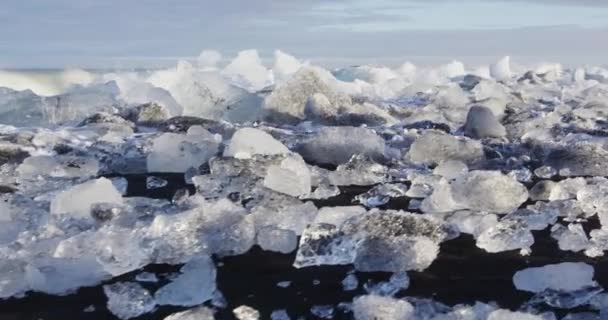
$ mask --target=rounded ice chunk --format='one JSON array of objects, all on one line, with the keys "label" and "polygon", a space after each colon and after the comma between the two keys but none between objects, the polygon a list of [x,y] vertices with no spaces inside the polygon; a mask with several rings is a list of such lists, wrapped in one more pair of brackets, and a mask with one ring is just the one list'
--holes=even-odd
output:
[{"label": "rounded ice chunk", "polygon": [[383,139],[373,131],[369,129],[360,127],[323,127],[312,137],[301,145],[298,151],[307,161],[320,164],[330,164],[337,165],[345,163],[349,161],[353,155],[359,154],[371,157],[375,159],[379,159],[383,158],[385,150],[385,143]]},{"label": "rounded ice chunk", "polygon": [[99,178],[72,187],[60,193],[51,201],[50,206],[51,214],[58,215],[63,214],[67,214],[77,218],[90,218],[91,210],[94,204],[103,203],[110,203],[119,205],[123,203],[122,195],[114,186],[110,180],[105,178]]},{"label": "rounded ice chunk", "polygon": [[226,157],[249,157],[253,155],[266,155],[285,154],[289,153],[289,149],[284,145],[269,134],[259,129],[253,128],[242,128],[235,132],[223,155]]},{"label": "rounded ice chunk", "polygon": [[366,295],[355,298],[353,302],[353,311],[355,320],[402,320],[411,319],[414,314],[414,307],[409,302],[388,297],[383,297],[375,295]]},{"label": "rounded ice chunk", "polygon": [[506,129],[496,118],[493,112],[489,108],[482,106],[472,106],[469,110],[464,128],[465,135],[470,137],[479,139],[484,138],[500,138],[506,136]]},{"label": "rounded ice chunk", "polygon": [[482,146],[480,142],[466,138],[452,136],[447,134],[436,131],[427,131],[422,135],[412,144],[408,153],[409,160],[415,163],[434,164],[438,164],[444,161],[453,160],[458,160],[468,164],[474,163],[484,159],[484,155]]},{"label": "rounded ice chunk", "polygon": [[508,80],[512,77],[512,73],[510,67],[510,58],[509,56],[505,56],[497,62],[496,63],[491,65],[490,68],[490,75],[495,79],[498,81],[504,81]]},{"label": "rounded ice chunk", "polygon": [[581,263],[565,262],[565,263],[546,265],[542,267],[525,269],[517,272],[513,278],[513,283],[518,290],[533,292],[538,293],[548,289],[564,291],[573,291],[581,289],[585,287],[598,285],[593,279],[594,275],[594,268],[586,263]]},{"label": "rounded ice chunk", "polygon": [[464,205],[467,209],[500,213],[507,213],[516,209],[528,199],[528,192],[525,186],[520,183],[516,180],[498,171],[472,171],[451,183],[451,192],[455,201]]}]

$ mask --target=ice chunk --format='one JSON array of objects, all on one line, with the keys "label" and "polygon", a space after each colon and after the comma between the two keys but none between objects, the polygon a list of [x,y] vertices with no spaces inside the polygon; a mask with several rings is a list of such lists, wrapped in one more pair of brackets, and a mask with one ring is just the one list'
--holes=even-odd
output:
[{"label": "ice chunk", "polygon": [[260,247],[265,250],[283,253],[288,253],[292,252],[297,248],[298,242],[297,236],[294,231],[288,230],[284,230],[272,227],[264,227],[258,230],[257,237],[257,242]]},{"label": "ice chunk", "polygon": [[279,85],[264,101],[264,109],[271,120],[291,121],[304,119],[304,113],[305,105],[309,97],[317,93],[322,94],[328,98],[332,105],[341,105],[345,100],[347,104],[349,99],[339,95],[330,87],[327,80],[331,81],[333,77],[326,71],[320,68],[308,67],[300,69],[288,80]]},{"label": "ice chunk", "polygon": [[158,278],[156,275],[156,274],[148,272],[142,272],[135,277],[135,280],[139,282],[147,282],[154,283],[158,282]]},{"label": "ice chunk", "polygon": [[321,164],[330,164],[337,165],[345,163],[349,161],[353,155],[364,155],[376,159],[382,159],[385,151],[385,141],[372,130],[360,127],[323,127],[309,139],[299,147],[298,152],[309,162]]},{"label": "ice chunk", "polygon": [[95,177],[99,170],[99,162],[93,158],[88,157],[68,156],[32,156],[24,160],[17,168],[17,172],[21,178],[28,179],[34,179],[40,177],[71,178],[86,178]]},{"label": "ice chunk", "polygon": [[354,263],[358,271],[381,271],[400,272],[406,270],[422,270],[428,267],[436,257],[439,249],[438,243],[447,238],[448,234],[443,225],[434,219],[409,213],[388,211],[373,211],[367,214],[358,215],[348,220],[340,227],[325,223],[314,224],[305,230],[300,240],[300,244],[294,265],[299,268],[304,266],[329,264],[329,265]]},{"label": "ice chunk", "polygon": [[569,145],[556,148],[549,153],[546,158],[546,164],[558,170],[561,176],[569,177],[578,176],[608,176],[608,164],[604,160],[608,155],[608,151],[600,145],[583,140],[567,144]]},{"label": "ice chunk", "polygon": [[581,224],[571,223],[566,229],[561,225],[556,225],[552,230],[551,236],[558,241],[558,245],[561,250],[568,251],[578,252],[587,249],[590,245],[589,240]]},{"label": "ice chunk", "polygon": [[503,220],[495,225],[485,230],[478,235],[476,239],[476,243],[477,247],[481,248],[491,253],[530,248],[534,242],[534,238],[531,232],[523,222],[515,220]]},{"label": "ice chunk", "polygon": [[264,186],[275,191],[296,197],[309,195],[311,188],[311,174],[309,169],[304,161],[300,156],[292,155],[283,160],[277,165],[271,165],[268,169],[267,174],[263,182]]},{"label": "ice chunk", "polygon": [[312,314],[317,317],[323,319],[333,319],[335,310],[333,306],[329,305],[316,305],[311,308],[311,314]]},{"label": "ice chunk", "polygon": [[342,226],[345,221],[355,216],[360,215],[366,213],[366,208],[359,206],[340,206],[338,207],[324,207],[319,210],[317,215],[315,219],[314,218],[314,223],[320,223],[331,224],[338,227]]},{"label": "ice chunk", "polygon": [[470,137],[479,139],[484,138],[500,138],[506,136],[506,130],[496,118],[494,114],[490,109],[483,106],[472,106],[469,110],[464,128],[465,134]]},{"label": "ice chunk", "polygon": [[445,161],[452,160],[456,160],[461,161],[467,164],[472,164],[484,159],[483,149],[481,143],[475,140],[456,137],[435,131],[427,131],[417,139],[411,146],[407,155],[411,161],[415,163],[434,164],[438,164]]},{"label": "ice chunk", "polygon": [[66,214],[78,218],[90,218],[93,205],[100,203],[109,203],[119,205],[123,203],[122,195],[116,189],[110,180],[103,178],[93,180],[80,184],[60,193],[51,201],[50,208],[51,214],[58,215]]},{"label": "ice chunk", "polygon": [[114,186],[119,193],[123,196],[127,194],[128,186],[128,181],[126,178],[122,177],[113,177],[115,178],[110,178],[111,181]]},{"label": "ice chunk", "polygon": [[464,162],[456,160],[449,160],[442,162],[433,170],[433,174],[438,175],[450,180],[455,179],[464,174],[468,173],[468,167]]},{"label": "ice chunk", "polygon": [[248,158],[254,155],[268,155],[285,154],[289,153],[289,149],[279,141],[274,138],[269,134],[259,129],[253,128],[242,128],[235,132],[229,144],[224,151],[224,156],[227,157]]},{"label": "ice chunk", "polygon": [[172,280],[172,282],[160,288],[155,294],[155,298],[158,305],[195,306],[200,304],[212,298],[216,288],[215,277],[216,279],[216,270],[212,260],[207,255],[194,259],[183,266],[180,270],[181,274]]},{"label": "ice chunk", "polygon": [[125,112],[123,116],[127,119],[135,123],[145,125],[157,125],[162,123],[170,118],[170,113],[169,109],[162,104],[152,102],[140,105],[129,109]]},{"label": "ice chunk", "polygon": [[391,298],[372,295],[356,297],[353,302],[353,312],[355,320],[382,320],[405,319],[411,319],[414,312],[414,307],[406,301]]},{"label": "ice chunk", "polygon": [[163,320],[213,320],[215,319],[213,311],[207,307],[201,306],[192,309],[172,314],[164,318]]},{"label": "ice chunk", "polygon": [[258,54],[257,50],[245,50],[239,52],[236,58],[235,58],[223,69],[222,73],[231,79],[233,83],[250,91],[256,91],[262,89],[270,84],[269,78],[270,74],[268,70],[264,67]]},{"label": "ice chunk", "polygon": [[166,187],[168,183],[169,182],[159,177],[153,176],[148,176],[146,179],[146,188],[149,190],[161,188]]},{"label": "ice chunk", "polygon": [[302,67],[302,63],[292,56],[280,50],[275,50],[274,55],[275,61],[272,70],[274,77],[276,82],[280,83],[286,80],[294,74]]},{"label": "ice chunk", "polygon": [[343,290],[348,291],[356,290],[359,286],[359,282],[355,274],[348,274],[342,281]]},{"label": "ice chunk", "polygon": [[286,310],[282,309],[280,310],[275,310],[271,313],[270,318],[270,320],[290,320],[290,318]]},{"label": "ice chunk", "polygon": [[164,133],[153,140],[152,152],[147,157],[147,172],[177,172],[181,173],[193,167],[197,168],[203,164],[207,163],[210,159],[218,153],[219,143],[211,134],[199,135],[184,135],[172,133]]},{"label": "ice chunk", "polygon": [[586,287],[598,285],[593,279],[594,275],[594,270],[592,266],[584,263],[578,263],[566,262],[564,263],[556,264],[535,268],[530,268],[519,271],[514,275],[513,280],[515,287],[520,290],[538,293],[548,289],[567,291],[574,291]]},{"label": "ice chunk", "polygon": [[513,312],[508,310],[500,309],[489,314],[487,320],[544,320],[541,316],[520,312]]},{"label": "ice chunk", "polygon": [[255,309],[251,307],[245,305],[241,305],[233,310],[233,313],[235,317],[239,320],[259,320],[260,318],[260,312]]},{"label": "ice chunk", "polygon": [[490,68],[490,75],[495,79],[498,81],[506,81],[512,78],[512,73],[510,67],[510,58],[509,56],[505,56],[497,62],[496,63],[491,65]]},{"label": "ice chunk", "polygon": [[328,177],[331,184],[339,186],[343,186],[358,185],[367,186],[388,181],[388,168],[385,166],[374,161],[370,156],[362,155],[354,155],[348,162],[338,166],[336,170],[330,172]]},{"label": "ice chunk", "polygon": [[120,319],[128,319],[137,317],[150,312],[155,309],[155,303],[153,298],[149,292],[140,285],[136,283],[120,282],[103,286],[105,294],[108,298],[107,308]]},{"label": "ice chunk", "polygon": [[311,193],[309,194],[308,199],[326,199],[340,195],[341,191],[340,190],[337,186],[328,184],[329,183],[323,183],[319,185],[318,185],[316,189]]},{"label": "ice chunk", "polygon": [[566,292],[559,290],[548,289],[538,293],[527,302],[526,305],[533,306],[538,306],[542,304],[545,304],[552,307],[563,309],[572,309],[589,303],[593,297],[601,293],[603,289],[599,287],[586,287],[581,289],[573,291],[568,291]]},{"label": "ice chunk", "polygon": [[156,249],[156,263],[176,263],[185,262],[202,253],[223,255],[240,254],[246,252],[255,243],[255,227],[250,217],[247,216],[243,208],[234,204],[228,198],[215,202],[206,202],[192,209],[178,214],[168,215],[157,215],[147,231],[148,239]]},{"label": "ice chunk", "polygon": [[425,199],[422,205],[422,210],[426,212],[442,212],[469,209],[479,211],[486,211],[498,213],[508,213],[516,209],[528,199],[528,190],[520,183],[514,179],[497,171],[471,171],[448,184],[445,182],[441,183],[436,187],[431,196]]},{"label": "ice chunk", "polygon": [[215,68],[220,61],[222,60],[222,56],[221,53],[215,50],[203,50],[200,54],[197,60],[197,63],[199,67],[204,68]]},{"label": "ice chunk", "polygon": [[381,296],[393,296],[402,290],[406,290],[410,285],[410,281],[409,277],[406,272],[399,272],[393,274],[388,281],[382,281],[378,283],[371,284],[369,283],[364,286],[369,295],[370,294]]},{"label": "ice chunk", "polygon": [[483,212],[479,212],[464,210],[455,212],[446,219],[451,225],[456,227],[459,232],[464,233],[470,234],[477,237],[480,234],[487,229],[493,227],[497,225],[498,221],[497,215]]},{"label": "ice chunk", "polygon": [[406,184],[397,183],[395,184],[382,184],[372,188],[367,192],[356,196],[353,200],[369,208],[381,206],[387,204],[391,198],[405,197],[405,195],[408,189]]}]

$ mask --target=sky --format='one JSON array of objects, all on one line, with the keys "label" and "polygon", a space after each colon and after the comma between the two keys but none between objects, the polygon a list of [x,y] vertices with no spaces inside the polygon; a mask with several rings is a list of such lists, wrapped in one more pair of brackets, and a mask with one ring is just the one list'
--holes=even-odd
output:
[{"label": "sky", "polygon": [[389,64],[407,61],[434,63],[457,59],[467,62],[487,62],[506,55],[522,60],[543,60],[577,64],[608,63],[608,0],[305,0],[3,0],[0,9],[0,68],[59,68],[63,67],[124,68],[173,64],[176,60],[196,57],[203,49],[217,49],[228,58],[245,49],[257,49],[263,57],[271,57],[274,49],[280,49],[301,58],[324,64],[353,64],[363,62]]}]

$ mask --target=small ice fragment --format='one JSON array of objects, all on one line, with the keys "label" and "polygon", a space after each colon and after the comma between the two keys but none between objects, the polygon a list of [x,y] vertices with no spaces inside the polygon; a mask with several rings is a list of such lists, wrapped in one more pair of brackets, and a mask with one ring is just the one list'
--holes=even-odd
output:
[{"label": "small ice fragment", "polygon": [[233,310],[233,313],[238,320],[259,320],[260,318],[260,312],[251,307],[244,305],[238,307]]},{"label": "small ice fragment", "polygon": [[204,306],[200,306],[192,309],[172,314],[164,318],[164,320],[215,320],[214,314],[212,310]]},{"label": "small ice fragment", "polygon": [[320,284],[320,281],[318,279],[314,279],[312,283],[316,286]]},{"label": "small ice fragment", "polygon": [[335,311],[333,306],[329,305],[316,305],[311,308],[311,313],[317,317],[323,319],[333,319],[334,317],[334,313]]},{"label": "small ice fragment", "polygon": [[83,308],[83,312],[87,313],[94,312],[95,312],[96,309],[94,305],[91,305],[87,306],[84,310]]},{"label": "small ice fragment", "polygon": [[537,306],[541,304],[545,304],[552,307],[563,309],[571,309],[588,304],[591,299],[602,292],[603,292],[603,289],[599,287],[586,287],[581,289],[567,292],[558,290],[548,289],[538,293],[527,302],[527,305],[533,306]]},{"label": "small ice fragment", "polygon": [[414,307],[406,301],[392,298],[373,295],[367,295],[363,296],[360,296],[354,299],[353,306],[353,312],[355,320],[382,320],[405,319],[411,319],[414,313]]},{"label": "small ice fragment", "polygon": [[557,224],[552,228],[551,236],[558,241],[558,245],[560,250],[578,252],[586,249],[590,246],[590,242],[581,224],[572,223],[566,228],[561,225]]},{"label": "small ice fragment", "polygon": [[515,287],[519,290],[533,292],[537,293],[549,289],[565,291],[573,291],[588,287],[596,286],[598,284],[593,280],[594,274],[594,270],[592,266],[584,263],[578,263],[566,262],[564,263],[556,264],[535,268],[530,268],[519,271],[514,275],[513,280]]},{"label": "small ice fragment", "polygon": [[277,287],[284,288],[286,288],[290,286],[291,285],[291,281],[282,281],[277,283]]},{"label": "small ice fragment", "polygon": [[355,274],[349,274],[341,281],[344,290],[347,291],[351,291],[357,289],[359,282]]},{"label": "small ice fragment", "polygon": [[393,274],[388,281],[383,281],[373,284],[369,283],[364,286],[369,295],[370,294],[381,296],[393,296],[402,290],[406,290],[410,285],[410,281],[409,277],[406,272],[399,272]]},{"label": "small ice fragment", "polygon": [[340,190],[337,186],[328,184],[321,184],[307,197],[310,199],[326,199],[340,195],[341,191]]},{"label": "small ice fragment", "polygon": [[282,309],[280,310],[276,310],[272,311],[270,318],[270,320],[290,320],[290,318],[286,310]]},{"label": "small ice fragment", "polygon": [[408,189],[407,185],[399,183],[393,184],[382,184],[374,187],[365,193],[356,196],[353,200],[369,208],[381,206],[387,204],[391,198],[404,197]]},{"label": "small ice fragment", "polygon": [[137,283],[119,282],[114,284],[106,285],[103,288],[105,294],[108,298],[107,308],[120,319],[128,319],[140,316],[150,312],[155,308],[155,302],[150,292]]},{"label": "small ice fragment", "polygon": [[285,253],[284,254],[292,252],[297,248],[298,241],[297,236],[294,232],[290,230],[285,230],[269,226],[267,227],[263,227],[258,231],[257,238],[257,242],[260,247],[264,250],[276,252]]},{"label": "small ice fragment", "polygon": [[141,273],[136,275],[135,280],[139,282],[147,282],[154,283],[158,282],[158,277],[153,273],[147,272],[143,272]]},{"label": "small ice fragment", "polygon": [[534,170],[534,174],[539,178],[544,179],[550,179],[555,176],[557,175],[557,170],[550,166],[542,166]]},{"label": "small ice fragment", "polygon": [[148,176],[146,180],[146,188],[149,190],[161,188],[166,187],[168,183],[169,182],[161,178],[154,176]]},{"label": "small ice fragment", "polygon": [[508,310],[500,309],[489,314],[487,320],[544,320],[541,316],[520,312],[513,312]]},{"label": "small ice fragment", "polygon": [[179,275],[168,284],[156,291],[155,296],[158,305],[193,306],[200,304],[211,299],[216,288],[215,278],[216,276],[216,271],[212,261],[208,256],[203,256],[186,263],[180,270],[181,274]]}]

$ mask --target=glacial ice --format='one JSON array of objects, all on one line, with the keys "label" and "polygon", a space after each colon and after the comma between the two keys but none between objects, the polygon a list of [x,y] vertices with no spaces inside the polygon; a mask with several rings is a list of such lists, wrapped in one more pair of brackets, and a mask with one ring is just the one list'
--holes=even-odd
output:
[{"label": "glacial ice", "polygon": [[120,319],[131,319],[150,312],[155,308],[155,302],[150,292],[137,283],[120,282],[104,286],[104,292],[108,298],[108,309]]},{"label": "glacial ice", "polygon": [[[363,65],[328,71],[277,50],[273,66],[268,64],[254,51],[244,51],[228,62],[218,52],[206,51],[194,62],[182,61],[172,68],[147,71],[67,72],[60,87],[44,88],[38,83],[0,91],[0,298],[20,298],[32,291],[55,295],[72,294],[82,287],[104,284],[109,309],[123,320],[152,312],[157,305],[194,306],[210,300],[209,304],[171,315],[165,319],[214,319],[214,312],[231,304],[217,291],[215,258],[247,253],[255,244],[263,250],[296,254],[294,267],[348,265],[354,270],[343,279],[344,290],[366,289],[370,295],[356,298],[351,308],[356,319],[492,320],[515,319],[557,319],[552,313],[538,314],[537,307],[606,309],[591,261],[600,261],[608,248],[608,177],[606,131],[608,71],[601,67],[566,68],[554,63],[524,70],[505,58],[493,65],[472,69],[457,61],[435,68],[404,64],[399,68]],[[471,235],[483,256],[517,250],[533,266],[548,244],[564,252],[563,263],[518,271],[513,280],[516,288],[536,294],[516,312],[481,303],[449,307],[428,298],[389,298],[408,294],[407,270],[423,272],[442,254],[443,242],[463,234]],[[172,278],[141,272],[149,264],[184,264]],[[315,301],[313,314],[350,314],[350,303],[329,306]],[[394,272],[390,280],[364,282],[360,272]],[[564,319],[599,319],[607,313],[599,314],[573,311]],[[243,307],[234,310],[240,317],[259,318],[268,314]],[[378,209],[404,205],[416,213]],[[284,319],[288,313],[275,312],[273,318]],[[129,273],[140,284],[121,278]],[[149,193],[166,199],[150,199]]]},{"label": "glacial ice", "polygon": [[206,256],[195,258],[184,265],[180,270],[180,274],[168,284],[160,288],[154,295],[154,299],[158,305],[191,306],[196,306],[212,298],[216,288],[215,279],[216,281],[216,271],[212,259]]},{"label": "glacial ice", "polygon": [[401,319],[410,319],[414,312],[414,307],[409,303],[407,301],[394,299],[389,297],[384,297],[373,295],[368,295],[354,298],[353,307],[354,318],[357,320],[378,320]]},{"label": "glacial ice", "polygon": [[597,284],[593,279],[594,275],[594,270],[592,266],[584,263],[577,263],[565,262],[560,264],[548,265],[542,267],[525,269],[517,272],[513,277],[514,284],[517,289],[537,293],[549,289],[565,291],[573,291],[581,289],[585,287],[594,286]]}]

